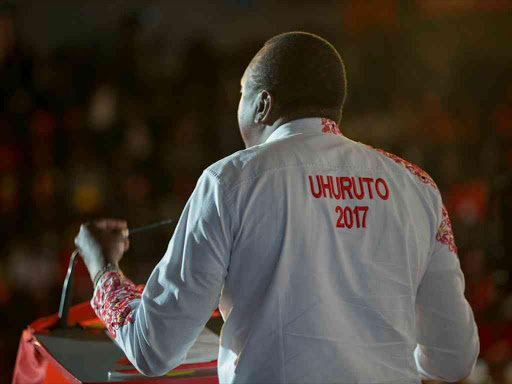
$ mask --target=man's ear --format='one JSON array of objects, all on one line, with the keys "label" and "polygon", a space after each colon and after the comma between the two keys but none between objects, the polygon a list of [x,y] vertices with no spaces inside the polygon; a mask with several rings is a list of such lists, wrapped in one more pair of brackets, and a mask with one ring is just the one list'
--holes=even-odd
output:
[{"label": "man's ear", "polygon": [[255,123],[262,123],[266,125],[269,125],[271,113],[272,113],[274,105],[274,96],[268,91],[264,90],[259,93],[257,100],[258,106],[257,104],[257,109],[255,117]]}]

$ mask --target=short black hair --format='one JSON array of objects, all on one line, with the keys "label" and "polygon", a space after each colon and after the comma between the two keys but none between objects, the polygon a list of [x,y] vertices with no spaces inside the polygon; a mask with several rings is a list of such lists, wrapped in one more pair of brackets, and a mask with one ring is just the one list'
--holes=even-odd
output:
[{"label": "short black hair", "polygon": [[274,37],[267,41],[255,57],[250,68],[251,78],[255,91],[268,90],[275,95],[280,114],[298,117],[316,116],[329,118],[339,123],[341,119],[342,111],[346,96],[347,83],[344,63],[338,52],[328,41],[314,34],[302,32],[288,32]]}]

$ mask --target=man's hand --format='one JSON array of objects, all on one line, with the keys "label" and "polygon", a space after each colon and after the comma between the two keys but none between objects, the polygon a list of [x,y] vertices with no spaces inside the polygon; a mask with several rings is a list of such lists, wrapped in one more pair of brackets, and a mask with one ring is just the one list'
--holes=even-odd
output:
[{"label": "man's hand", "polygon": [[127,229],[127,221],[111,219],[102,219],[91,223],[82,224],[79,233],[75,238],[75,244],[93,280],[98,272],[109,263],[117,266],[123,255],[129,249],[129,241],[127,237],[123,236],[123,230]]}]

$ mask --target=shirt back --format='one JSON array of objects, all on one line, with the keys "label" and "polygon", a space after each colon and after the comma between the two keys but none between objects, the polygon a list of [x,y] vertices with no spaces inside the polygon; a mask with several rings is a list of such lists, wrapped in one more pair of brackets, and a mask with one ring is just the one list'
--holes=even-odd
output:
[{"label": "shirt back", "polygon": [[435,184],[425,172],[396,157],[344,137],[333,122],[318,117],[293,121],[278,128],[264,144],[234,154],[208,168],[229,191],[229,210],[234,235],[228,270],[220,301],[220,308],[224,318],[219,359],[219,378],[221,382],[396,383],[420,383],[414,356],[416,342],[415,297],[435,244],[441,218],[442,204]]}]

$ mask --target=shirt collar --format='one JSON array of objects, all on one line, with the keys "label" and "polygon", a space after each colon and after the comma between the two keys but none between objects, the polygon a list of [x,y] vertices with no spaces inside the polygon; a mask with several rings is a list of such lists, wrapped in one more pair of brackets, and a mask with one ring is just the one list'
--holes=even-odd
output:
[{"label": "shirt collar", "polygon": [[310,118],[306,118],[294,120],[286,123],[280,126],[267,138],[266,143],[279,139],[299,134],[310,133],[318,133],[339,135],[343,136],[339,129],[338,125],[333,121],[329,119],[320,117],[314,117]]}]

